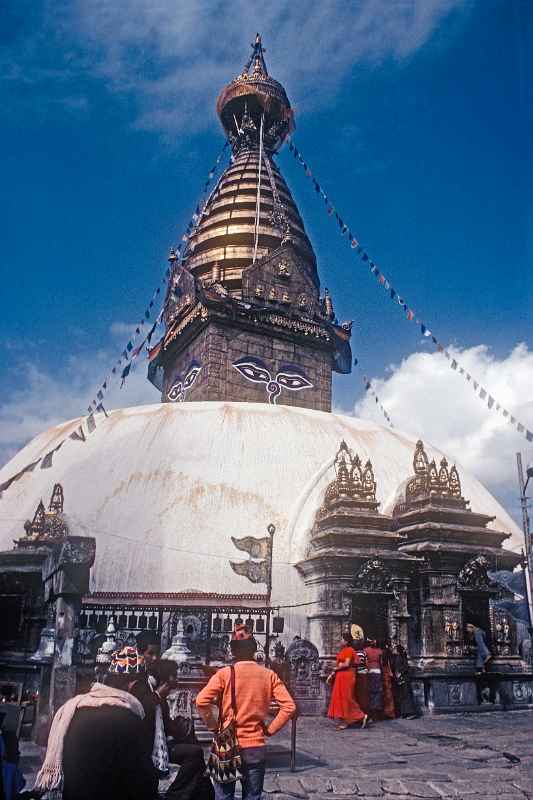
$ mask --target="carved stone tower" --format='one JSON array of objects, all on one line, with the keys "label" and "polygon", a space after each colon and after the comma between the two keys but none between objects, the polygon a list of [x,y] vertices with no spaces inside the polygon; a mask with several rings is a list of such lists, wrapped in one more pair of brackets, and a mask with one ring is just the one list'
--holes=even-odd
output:
[{"label": "carved stone tower", "polygon": [[327,290],[321,298],[315,255],[296,205],[273,158],[293,127],[293,113],[284,88],[268,74],[261,41],[258,34],[251,57],[240,75],[221,91],[216,108],[232,149],[231,162],[204,206],[180,259],[171,252],[172,271],[164,311],[166,333],[148,371],[150,379],[162,392],[162,401],[217,400],[281,403],[327,411],[331,409],[331,371],[351,372],[350,323],[338,326]]}]

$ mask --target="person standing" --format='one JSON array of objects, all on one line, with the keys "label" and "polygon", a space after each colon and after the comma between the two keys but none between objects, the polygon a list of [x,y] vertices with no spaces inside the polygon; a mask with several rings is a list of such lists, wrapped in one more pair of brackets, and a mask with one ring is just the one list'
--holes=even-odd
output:
[{"label": "person standing", "polygon": [[493,657],[491,652],[487,644],[485,631],[471,623],[466,624],[466,631],[474,642],[475,650],[475,670],[477,674],[480,674],[487,671],[490,663]]},{"label": "person standing", "polygon": [[146,680],[145,661],[135,648],[125,647],[115,661],[116,672],[107,677],[109,684],[94,683],[88,693],[76,696],[65,703],[57,712],[52,723],[44,762],[31,793],[38,797],[62,788],[62,800],[71,800],[154,800],[157,796],[158,779],[146,745],[143,706],[130,692],[139,680]]},{"label": "person standing", "polygon": [[[273,671],[254,662],[257,644],[250,631],[243,625],[237,625],[234,630],[230,644],[234,662],[234,674],[236,707],[235,724],[242,762],[242,800],[261,800],[265,773],[265,738],[274,735],[289,721],[296,710],[295,704],[283,683]],[[209,681],[197,696],[196,702],[198,710],[209,729],[214,732],[226,726],[233,720],[231,682],[232,671],[230,667],[222,667]],[[224,800],[235,796],[236,782],[222,783],[214,781],[215,800]],[[267,725],[263,722],[267,716],[270,704],[274,698],[280,708],[275,718]],[[212,708],[218,702],[221,712],[221,719],[217,721]]]},{"label": "person standing", "polygon": [[394,701],[393,680],[393,668],[392,670],[393,655],[390,640],[386,640],[383,646],[382,665],[383,693],[383,717],[386,719],[396,719],[396,714]]},{"label": "person standing", "polygon": [[333,684],[328,712],[329,718],[338,720],[337,730],[343,730],[360,721],[362,729],[366,726],[369,717],[360,707],[356,699],[356,668],[359,661],[353,646],[354,643],[350,632],[344,632],[342,636],[341,648],[336,658],[336,666],[328,677],[328,682]]},{"label": "person standing", "polygon": [[407,719],[414,719],[418,716],[411,685],[407,653],[404,647],[398,642],[393,649],[393,657],[392,661],[393,673],[393,683],[396,712],[398,716]]},{"label": "person standing", "polygon": [[384,698],[383,685],[383,653],[382,649],[378,647],[376,639],[369,639],[364,650],[367,658],[368,678],[368,712],[372,719],[376,719],[383,711]]},{"label": "person standing", "polygon": [[365,714],[368,714],[369,710],[368,668],[364,639],[355,639],[352,644],[357,656],[356,669],[356,696],[358,704]]}]

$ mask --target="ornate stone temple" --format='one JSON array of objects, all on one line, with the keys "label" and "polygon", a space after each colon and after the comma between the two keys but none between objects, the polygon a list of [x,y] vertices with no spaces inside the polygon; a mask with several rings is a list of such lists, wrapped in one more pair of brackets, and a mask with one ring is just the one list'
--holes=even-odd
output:
[{"label": "ornate stone temple", "polygon": [[[498,668],[509,676],[506,698],[513,695],[512,675],[525,669],[518,654],[515,625],[507,612],[498,609],[498,601],[513,597],[490,579],[490,571],[511,570],[521,561],[520,556],[501,547],[510,533],[488,528],[494,517],[472,511],[463,495],[458,469],[443,457],[439,465],[429,460],[422,442],[417,441],[413,456],[413,474],[400,485],[389,513],[380,513],[372,462],[364,462],[342,441],[334,462],[335,477],[326,489],[311,530],[306,557],[296,565],[308,587],[314,587],[319,602],[309,618],[309,633],[325,659],[334,659],[342,631],[358,624],[369,638],[398,641],[406,648],[415,666],[421,701],[444,710],[457,705],[474,705],[477,687],[471,673],[471,643],[465,636],[465,625],[470,622],[488,632]],[[459,673],[469,673],[470,680],[456,681]],[[522,696],[522,685],[517,683],[516,692]]]},{"label": "ornate stone temple", "polygon": [[36,436],[0,470],[0,683],[19,697],[34,696],[34,726],[68,694],[85,686],[105,668],[112,647],[151,636],[180,663],[185,694],[176,707],[191,708],[194,693],[208,673],[228,659],[228,642],[234,625],[244,621],[255,632],[262,659],[272,658],[290,682],[305,713],[323,713],[326,695],[323,673],[334,657],[343,630],[357,623],[369,637],[398,640],[408,649],[418,701],[426,711],[474,708],[481,700],[465,624],[470,621],[486,630],[494,656],[491,696],[495,707],[533,703],[533,675],[519,652],[524,633],[498,603],[512,598],[491,579],[492,571],[512,570],[519,560],[520,531],[506,511],[476,479],[431,444],[367,420],[331,412],[331,372],[350,373],[350,323],[338,324],[330,295],[319,287],[320,268],[297,207],[277,163],[277,155],[295,123],[285,89],[268,74],[260,37],[244,70],[221,91],[216,108],[233,155],[202,210],[181,254],[170,252],[171,273],[163,310],[164,335],[149,354],[149,379],[161,390],[161,402],[68,420]]}]

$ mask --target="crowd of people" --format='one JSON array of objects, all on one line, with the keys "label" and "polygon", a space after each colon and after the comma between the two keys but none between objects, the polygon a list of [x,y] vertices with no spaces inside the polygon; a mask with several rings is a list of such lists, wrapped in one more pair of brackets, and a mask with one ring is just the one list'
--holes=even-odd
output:
[{"label": "crowd of people", "polygon": [[[337,721],[337,730],[343,730],[354,725],[364,729],[370,721],[399,718],[413,719],[418,715],[410,681],[407,653],[400,643],[392,644],[388,639],[380,647],[375,639],[354,638],[351,631],[343,633],[335,666],[327,680],[331,687],[331,695],[328,713],[328,717]],[[357,634],[362,634],[361,628],[354,626]]]},{"label": "crowd of people", "polygon": [[[22,791],[22,780],[7,793],[5,779],[0,779],[0,800],[33,800],[38,797],[56,800],[157,800],[160,779],[168,775],[170,763],[180,765],[177,775],[164,794],[165,800],[221,800],[234,797],[236,783],[221,772],[214,777],[210,758],[207,764],[191,717],[171,716],[167,697],[177,688],[177,663],[160,658],[156,644],[145,644],[137,647],[127,646],[114,653],[103,682],[94,682],[89,691],[69,700],[56,712],[51,727],[44,761],[31,791]],[[232,664],[217,671],[197,696],[197,710],[214,736],[231,728],[238,743],[238,777],[242,784],[244,800],[261,800],[265,770],[265,742],[285,725],[295,713],[296,706],[284,683],[275,672],[256,662],[257,641],[245,626],[236,626],[231,639]],[[272,701],[277,705],[277,714],[267,722]]]},{"label": "crowd of people", "polygon": [[[283,671],[267,669],[257,657],[257,642],[245,625],[237,625],[231,639],[232,664],[218,670],[196,697],[197,710],[216,741],[223,741],[218,751],[213,748],[207,764],[191,717],[171,716],[168,697],[178,686],[177,662],[161,659],[158,644],[149,640],[135,647],[127,646],[114,653],[103,681],[94,683],[88,692],[73,697],[60,708],[52,721],[45,758],[32,790],[23,792],[24,781],[18,769],[18,745],[14,737],[0,736],[0,800],[27,800],[46,797],[52,800],[104,800],[119,797],[123,800],[157,800],[160,777],[168,776],[170,763],[180,765],[176,776],[164,794],[165,800],[232,800],[238,779],[242,782],[243,800],[261,800],[265,770],[265,742],[285,725],[296,712],[296,706],[284,681],[289,680]],[[331,687],[328,716],[336,721],[339,731],[355,725],[363,729],[371,722],[399,717],[411,719],[418,715],[411,686],[407,653],[400,643],[366,638],[357,624],[342,635],[337,661],[327,680]],[[470,624],[466,627],[476,649],[476,675],[487,671],[492,658],[483,630]],[[277,704],[277,714],[267,723],[272,701]]]}]

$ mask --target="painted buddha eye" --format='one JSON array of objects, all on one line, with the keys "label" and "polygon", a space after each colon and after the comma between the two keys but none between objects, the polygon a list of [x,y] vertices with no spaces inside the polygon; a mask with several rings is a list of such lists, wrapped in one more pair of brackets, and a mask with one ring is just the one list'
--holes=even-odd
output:
[{"label": "painted buddha eye", "polygon": [[191,368],[188,372],[183,382],[183,389],[187,389],[191,387],[195,381],[198,375],[201,370],[201,366],[198,365]]},{"label": "painted buddha eye", "polygon": [[312,387],[312,383],[305,377],[297,373],[278,373],[276,378],[277,382],[286,388],[295,391],[310,387]]},{"label": "painted buddha eye", "polygon": [[181,380],[174,383],[170,389],[167,394],[167,399],[173,402],[180,402],[183,398],[183,385]]},{"label": "painted buddha eye", "polygon": [[267,383],[271,381],[271,377],[270,373],[264,364],[258,359],[254,359],[248,357],[239,360],[233,363],[233,367],[239,371],[244,377],[253,382],[258,382]]}]

